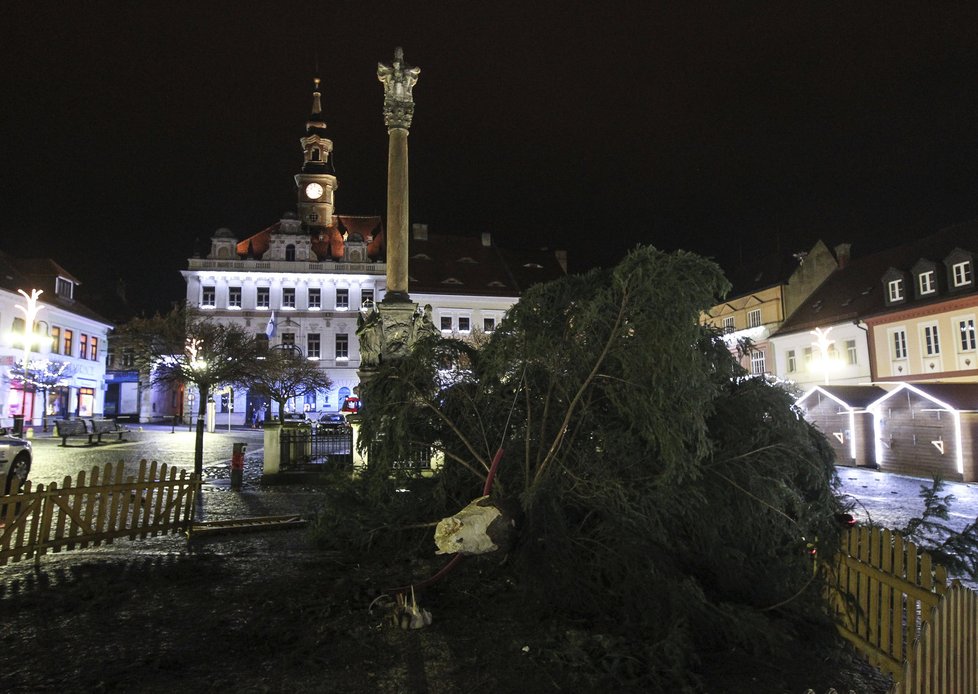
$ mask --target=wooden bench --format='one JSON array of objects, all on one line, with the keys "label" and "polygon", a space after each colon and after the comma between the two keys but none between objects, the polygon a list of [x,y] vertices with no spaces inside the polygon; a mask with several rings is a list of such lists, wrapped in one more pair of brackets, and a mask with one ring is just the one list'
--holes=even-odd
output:
[{"label": "wooden bench", "polygon": [[90,430],[85,420],[77,419],[71,420],[56,420],[55,424],[57,431],[57,436],[62,438],[62,446],[67,446],[67,442],[68,438],[83,437],[87,437],[89,445],[94,444],[94,439],[95,433]]},{"label": "wooden bench", "polygon": [[91,426],[92,435],[97,437],[97,443],[102,443],[102,436],[114,434],[118,437],[117,441],[122,441],[124,435],[130,431],[127,427],[118,424],[116,421],[108,419],[91,419]]}]

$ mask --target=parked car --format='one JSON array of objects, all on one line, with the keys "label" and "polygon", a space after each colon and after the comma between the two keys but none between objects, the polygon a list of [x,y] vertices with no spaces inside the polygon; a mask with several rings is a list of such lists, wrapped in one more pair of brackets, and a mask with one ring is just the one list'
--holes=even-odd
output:
[{"label": "parked car", "polygon": [[0,475],[7,475],[6,483],[3,492],[6,494],[10,493],[14,477],[20,480],[21,485],[28,477],[32,463],[32,445],[28,440],[10,435],[7,429],[0,427]]},{"label": "parked car", "polygon": [[309,422],[304,412],[285,412],[283,423],[286,425],[308,424]]},{"label": "parked car", "polygon": [[317,425],[318,431],[333,432],[339,432],[347,430],[349,427],[345,417],[341,414],[325,413],[319,419]]}]

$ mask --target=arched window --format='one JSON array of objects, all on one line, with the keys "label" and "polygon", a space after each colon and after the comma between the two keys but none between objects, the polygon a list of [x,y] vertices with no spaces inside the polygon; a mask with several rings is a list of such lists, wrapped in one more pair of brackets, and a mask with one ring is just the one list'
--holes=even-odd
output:
[{"label": "arched window", "polygon": [[287,244],[285,250],[285,261],[296,261],[296,248],[294,244]]},{"label": "arched window", "polygon": [[311,161],[320,161],[320,151],[318,148],[314,148],[311,152]]}]

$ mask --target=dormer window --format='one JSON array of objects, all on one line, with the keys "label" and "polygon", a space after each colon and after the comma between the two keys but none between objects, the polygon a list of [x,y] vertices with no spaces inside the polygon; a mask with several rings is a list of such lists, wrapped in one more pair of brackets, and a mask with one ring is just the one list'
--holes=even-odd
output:
[{"label": "dormer window", "polygon": [[929,270],[918,275],[918,287],[920,296],[934,293],[937,291],[936,282],[936,274],[934,270]]},{"label": "dormer window", "polygon": [[888,292],[888,301],[892,303],[904,300],[904,288],[902,279],[890,280],[887,284]]},{"label": "dormer window", "polygon": [[293,244],[288,244],[285,248],[285,261],[296,261],[296,246]]},{"label": "dormer window", "polygon": [[61,297],[72,300],[73,296],[74,283],[67,279],[60,277],[56,277],[56,294]]},{"label": "dormer window", "polygon": [[961,262],[955,263],[951,266],[952,273],[952,281],[955,288],[971,285],[972,281],[972,268],[970,260]]}]

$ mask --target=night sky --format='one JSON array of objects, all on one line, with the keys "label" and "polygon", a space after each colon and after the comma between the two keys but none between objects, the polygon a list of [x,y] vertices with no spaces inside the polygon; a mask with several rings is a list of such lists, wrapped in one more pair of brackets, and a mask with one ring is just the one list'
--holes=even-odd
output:
[{"label": "night sky", "polygon": [[91,287],[110,286],[121,276],[137,304],[152,308],[182,297],[184,262],[223,225],[242,238],[278,220],[295,202],[293,187],[314,75],[323,78],[325,114],[335,149],[338,213],[385,214],[387,138],[376,66],[403,45],[406,62],[421,67],[410,139],[411,218],[440,233],[477,234],[489,230],[501,244],[568,249],[573,270],[612,264],[638,242],[714,256],[727,266],[765,252],[806,249],[817,239],[852,242],[854,256],[978,216],[978,3],[779,2],[762,3],[528,2],[390,4],[363,2],[256,2],[6,3],[0,37],[0,202],[1,248],[15,255],[54,257]]}]

